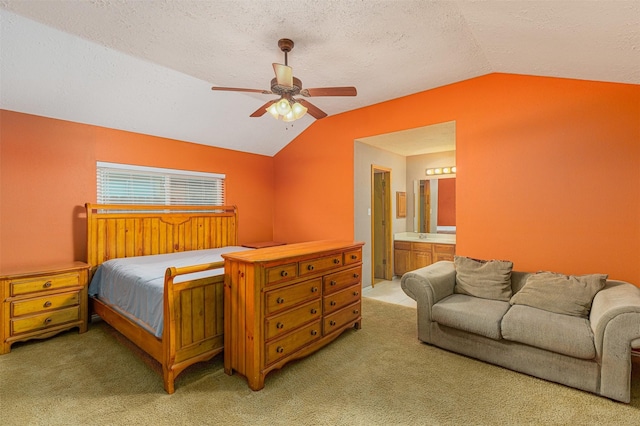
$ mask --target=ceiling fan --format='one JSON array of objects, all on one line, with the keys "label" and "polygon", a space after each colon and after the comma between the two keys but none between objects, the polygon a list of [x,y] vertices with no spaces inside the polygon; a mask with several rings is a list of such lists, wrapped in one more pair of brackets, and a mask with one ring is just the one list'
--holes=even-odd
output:
[{"label": "ceiling fan", "polygon": [[271,80],[271,90],[224,87],[211,87],[215,91],[227,91],[250,92],[280,95],[278,99],[270,100],[253,113],[249,117],[260,117],[268,111],[277,119],[285,121],[292,121],[302,117],[307,112],[316,119],[327,117],[326,113],[305,99],[293,98],[298,95],[305,97],[334,96],[357,96],[356,87],[331,87],[303,89],[301,80],[293,76],[292,68],[288,64],[287,55],[292,49],[294,45],[293,41],[289,39],[280,39],[277,44],[284,54],[284,64],[272,63],[276,78]]}]

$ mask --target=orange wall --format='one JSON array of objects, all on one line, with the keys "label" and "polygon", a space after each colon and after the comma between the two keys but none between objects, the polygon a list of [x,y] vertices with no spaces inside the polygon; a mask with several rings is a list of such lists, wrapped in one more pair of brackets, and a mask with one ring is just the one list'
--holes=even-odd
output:
[{"label": "orange wall", "polygon": [[273,182],[273,158],[87,125],[0,110],[0,271],[28,268],[77,260],[86,260],[86,223],[84,219],[84,203],[96,201],[95,161],[103,161],[221,173],[226,174],[226,204],[239,206],[239,242],[272,240],[274,186]]},{"label": "orange wall", "polygon": [[513,260],[517,270],[550,270],[577,274],[599,272],[640,285],[640,86],[564,79],[502,74],[490,74],[317,121],[275,156],[276,207],[273,238],[284,241],[330,238],[354,238],[353,180],[354,139],[432,124],[455,120],[457,137],[457,252],[462,255]]},{"label": "orange wall", "polygon": [[455,226],[456,212],[455,187],[456,179],[438,179],[438,201],[437,224],[439,226]]}]

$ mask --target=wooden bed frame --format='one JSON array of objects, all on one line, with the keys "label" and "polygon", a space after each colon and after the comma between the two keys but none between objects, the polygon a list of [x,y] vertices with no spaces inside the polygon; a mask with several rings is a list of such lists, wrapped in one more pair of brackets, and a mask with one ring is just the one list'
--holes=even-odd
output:
[{"label": "wooden bed frame", "polygon": [[[237,245],[237,210],[235,206],[179,206],[103,205],[87,203],[87,253],[91,278],[99,265],[108,259],[169,253]],[[174,279],[180,275],[224,267],[224,261],[180,268],[168,268],[165,275],[163,333],[160,339],[119,313],[106,303],[90,296],[90,310],[105,321],[155,359],[162,364],[164,389],[170,394],[174,392],[174,381],[177,375],[192,364],[210,359],[223,350],[224,335],[224,274],[212,277],[174,283]]]}]

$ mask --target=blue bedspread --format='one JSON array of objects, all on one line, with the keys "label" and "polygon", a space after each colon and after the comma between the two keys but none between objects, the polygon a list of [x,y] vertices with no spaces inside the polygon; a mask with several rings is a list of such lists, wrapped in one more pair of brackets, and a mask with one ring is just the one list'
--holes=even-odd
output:
[{"label": "blue bedspread", "polygon": [[[233,246],[229,246],[221,248],[189,251],[169,254],[133,257],[108,260],[98,267],[89,286],[89,296],[95,296],[150,332],[157,337],[161,337],[163,332],[163,297],[165,272],[168,267],[182,267],[222,261],[221,254],[249,250],[245,247]],[[176,277],[174,282],[178,282],[222,274],[225,271],[221,268]]]}]

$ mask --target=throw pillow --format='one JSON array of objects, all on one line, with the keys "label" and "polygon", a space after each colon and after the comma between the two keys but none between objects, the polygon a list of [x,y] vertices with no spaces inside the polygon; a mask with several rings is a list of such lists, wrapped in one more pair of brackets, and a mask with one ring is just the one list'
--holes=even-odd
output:
[{"label": "throw pillow", "polygon": [[512,295],[511,282],[511,272],[513,267],[513,263],[509,261],[495,260],[481,260],[458,256],[454,256],[454,262],[456,273],[456,283],[453,292],[486,299],[509,301]]},{"label": "throw pillow", "polygon": [[593,299],[606,283],[608,275],[604,274],[594,274],[578,276],[566,275],[550,272],[539,272],[529,276],[524,286],[510,300],[511,305],[517,304],[530,306],[552,312],[581,317],[588,317]]}]

